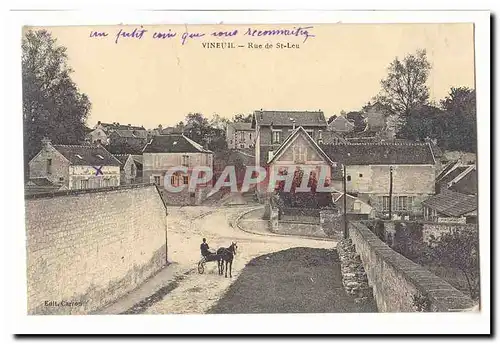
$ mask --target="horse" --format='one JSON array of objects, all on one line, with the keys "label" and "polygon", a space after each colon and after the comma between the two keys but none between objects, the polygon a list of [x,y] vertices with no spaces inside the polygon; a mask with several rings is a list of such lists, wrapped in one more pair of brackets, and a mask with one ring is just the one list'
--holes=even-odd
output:
[{"label": "horse", "polygon": [[232,242],[230,246],[227,248],[222,247],[218,249],[216,254],[217,254],[220,260],[218,262],[219,269],[219,273],[221,276],[223,272],[224,262],[226,263],[225,272],[225,276],[227,279],[227,275],[228,265],[229,263],[229,269],[230,277],[232,277],[232,263],[237,251],[237,244],[236,242]]}]

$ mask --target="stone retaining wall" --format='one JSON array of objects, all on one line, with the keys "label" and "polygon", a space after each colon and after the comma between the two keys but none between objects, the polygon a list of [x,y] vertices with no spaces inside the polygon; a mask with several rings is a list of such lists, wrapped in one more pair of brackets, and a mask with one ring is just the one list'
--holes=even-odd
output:
[{"label": "stone retaining wall", "polygon": [[52,194],[26,196],[27,274],[28,314],[88,314],[102,307],[134,289],[166,264],[167,226],[166,208],[155,185],[129,185],[131,186],[86,190],[74,190]]}]

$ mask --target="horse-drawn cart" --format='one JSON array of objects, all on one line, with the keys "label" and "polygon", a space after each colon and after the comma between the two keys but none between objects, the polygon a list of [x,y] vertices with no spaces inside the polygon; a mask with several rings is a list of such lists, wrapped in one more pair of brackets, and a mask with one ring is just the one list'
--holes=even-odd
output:
[{"label": "horse-drawn cart", "polygon": [[236,242],[232,242],[230,246],[226,248],[222,247],[217,250],[216,253],[211,253],[207,255],[202,257],[198,264],[198,273],[203,274],[205,270],[205,265],[207,262],[216,261],[218,265],[218,274],[223,276],[224,262],[225,264],[225,277],[227,277],[227,272],[229,267],[229,274],[232,278],[232,263],[238,247]]},{"label": "horse-drawn cart", "polygon": [[211,262],[213,261],[218,262],[220,258],[219,257],[217,254],[211,254],[201,258],[201,259],[198,263],[198,272],[199,274],[203,274],[205,270],[205,265],[207,262]]}]

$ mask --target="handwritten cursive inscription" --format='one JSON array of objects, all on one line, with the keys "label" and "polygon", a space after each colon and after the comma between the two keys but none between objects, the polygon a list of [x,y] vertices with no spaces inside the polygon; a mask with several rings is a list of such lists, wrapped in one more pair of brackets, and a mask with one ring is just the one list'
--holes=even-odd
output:
[{"label": "handwritten cursive inscription", "polygon": [[176,32],[172,32],[170,28],[168,32],[154,32],[152,37],[154,38],[152,39],[167,39],[172,38],[177,36],[177,34]]},{"label": "handwritten cursive inscription", "polygon": [[108,33],[104,32],[91,31],[90,33],[90,37],[92,38],[107,37],[108,35]]},{"label": "handwritten cursive inscription", "polygon": [[[167,31],[155,31],[151,34],[147,34],[148,30],[141,26],[138,28],[130,29],[122,28],[115,34],[115,41],[116,45],[122,39],[127,39],[140,40],[148,35],[155,40],[160,40],[171,39],[179,36],[181,44],[184,45],[191,40],[209,36],[215,37],[220,39],[237,37],[238,35],[249,36],[253,38],[266,37],[303,37],[304,44],[310,38],[315,36],[312,32],[313,26],[299,27],[274,29],[257,29],[250,27],[245,31],[240,32],[238,29],[226,30],[217,30],[206,33],[200,32],[189,32],[186,25],[185,33],[176,32],[171,29]],[[90,31],[89,37],[95,39],[105,39],[109,34],[105,31]],[[235,47],[233,42],[227,42],[228,46]],[[236,47],[243,47],[243,45],[239,45]]]},{"label": "handwritten cursive inscription", "polygon": [[122,29],[120,29],[116,36],[115,43],[118,43],[118,41],[121,37],[125,38],[142,39],[144,35],[144,33],[148,31],[141,26],[141,29],[139,29],[135,28],[132,32],[128,32]]},{"label": "handwritten cursive inscription", "polygon": [[187,31],[182,34],[181,42],[183,46],[184,45],[188,39],[189,39],[197,38],[202,37],[206,35],[203,33],[188,33]]},{"label": "handwritten cursive inscription", "polygon": [[304,43],[310,37],[315,37],[315,35],[310,34],[308,30],[314,28],[311,26],[306,27],[295,27],[291,30],[285,29],[262,30],[258,30],[250,28],[246,31],[244,35],[255,37],[264,36],[304,36]]}]

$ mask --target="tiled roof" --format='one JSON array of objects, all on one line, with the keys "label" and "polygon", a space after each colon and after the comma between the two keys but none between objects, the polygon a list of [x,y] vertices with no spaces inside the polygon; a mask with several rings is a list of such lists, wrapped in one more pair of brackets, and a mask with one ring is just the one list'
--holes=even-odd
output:
[{"label": "tiled roof", "polygon": [[125,164],[127,160],[130,155],[131,154],[114,154],[113,156],[120,161],[123,166]]},{"label": "tiled roof", "polygon": [[125,130],[119,129],[121,130],[115,130],[114,133],[116,133],[119,137],[128,138],[143,138],[143,139],[147,138],[148,135],[146,130]]},{"label": "tiled roof", "polygon": [[[327,123],[323,111],[271,111],[261,110],[259,111],[255,111],[254,118],[256,125],[265,126],[275,125],[276,126],[293,126],[294,122],[296,126],[313,127],[325,127],[326,129]],[[255,127],[254,122],[251,127]]]},{"label": "tiled roof", "polygon": [[183,129],[176,127],[166,127],[161,130],[161,135],[176,134],[182,134],[183,130]]},{"label": "tiled roof", "polygon": [[119,166],[122,164],[115,157],[102,146],[88,145],[53,145],[53,147],[67,159],[69,160],[72,165],[95,166]]},{"label": "tiled roof", "polygon": [[468,195],[456,192],[448,191],[444,192],[436,195],[422,202],[422,204],[440,213],[448,216],[457,217],[461,216],[465,214],[473,211],[477,209],[477,199],[475,195]]},{"label": "tiled roof", "polygon": [[322,139],[322,143],[326,145],[333,144],[342,143],[346,143],[346,141],[343,137],[339,135],[335,132],[331,131],[323,131],[321,134]]},{"label": "tiled roof", "polygon": [[211,153],[211,151],[204,149],[201,145],[181,134],[173,134],[169,135],[164,135],[154,136],[150,142],[144,147],[143,152],[146,153],[191,153],[204,152]]},{"label": "tiled roof", "polygon": [[107,129],[120,130],[144,130],[146,129],[142,126],[126,125],[115,123],[101,123],[103,122],[99,123],[104,129],[109,130]]},{"label": "tiled roof", "polygon": [[441,177],[441,178],[437,183],[446,187],[446,184],[453,180],[454,179],[468,168],[468,166],[456,166],[455,168],[450,171],[445,175]]},{"label": "tiled roof", "polygon": [[349,126],[354,127],[355,125],[353,122],[344,116],[336,116],[338,117],[334,118],[332,122],[330,122],[330,125],[334,125],[334,123],[344,122],[342,123],[345,124]]},{"label": "tiled roof", "polygon": [[31,178],[27,183],[28,186],[33,186],[50,187],[54,187],[55,185],[53,182],[46,178]]},{"label": "tiled roof", "polygon": [[330,158],[334,162],[350,165],[394,165],[398,164],[415,165],[434,165],[435,163],[431,150],[428,144],[401,144],[382,143],[378,144],[349,144],[327,145],[319,145]]},{"label": "tiled roof", "polygon": [[443,167],[439,172],[436,177],[436,181],[437,181],[454,168],[455,168],[458,162],[458,160],[452,160],[444,165]]},{"label": "tiled roof", "polygon": [[138,164],[142,165],[143,163],[143,156],[141,155],[132,155],[133,159],[136,164]]},{"label": "tiled roof", "polygon": [[142,154],[142,151],[146,144],[148,139],[140,138],[127,138],[115,137],[106,148],[113,154]]},{"label": "tiled roof", "polygon": [[234,122],[229,124],[236,130],[243,131],[253,131],[252,124],[251,122]]},{"label": "tiled roof", "polygon": [[463,172],[448,183],[448,189],[458,192],[466,194],[477,194],[477,173],[475,165],[471,165]]}]

